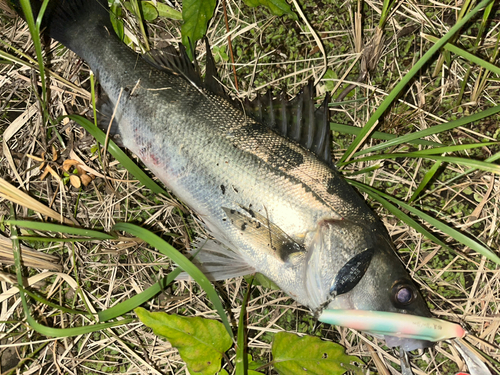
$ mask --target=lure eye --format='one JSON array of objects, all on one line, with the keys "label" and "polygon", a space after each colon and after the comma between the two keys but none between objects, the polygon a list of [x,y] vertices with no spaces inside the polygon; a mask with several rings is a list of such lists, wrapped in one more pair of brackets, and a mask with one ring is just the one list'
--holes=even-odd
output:
[{"label": "lure eye", "polygon": [[392,289],[392,294],[393,304],[397,307],[403,308],[408,305],[414,301],[417,295],[416,291],[415,291],[413,286],[409,282],[403,281],[395,284]]}]

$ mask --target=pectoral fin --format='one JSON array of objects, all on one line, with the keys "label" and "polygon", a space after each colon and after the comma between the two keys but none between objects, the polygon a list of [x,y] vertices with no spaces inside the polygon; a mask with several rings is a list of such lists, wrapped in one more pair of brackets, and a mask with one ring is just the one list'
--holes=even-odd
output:
[{"label": "pectoral fin", "polygon": [[257,247],[272,254],[284,262],[290,262],[294,263],[304,255],[305,251],[304,247],[295,241],[276,225],[272,223],[266,218],[258,213],[248,209],[242,208],[248,214],[244,214],[236,210],[222,207],[231,222],[241,233],[244,236]]}]

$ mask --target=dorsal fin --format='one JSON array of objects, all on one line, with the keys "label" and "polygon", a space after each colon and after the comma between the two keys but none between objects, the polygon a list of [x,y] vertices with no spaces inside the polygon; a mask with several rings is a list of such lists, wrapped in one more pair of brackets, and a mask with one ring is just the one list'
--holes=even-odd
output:
[{"label": "dorsal fin", "polygon": [[273,97],[272,91],[268,91],[263,95],[258,94],[254,101],[245,100],[244,105],[246,112],[255,119],[272,129],[281,135],[295,141],[318,156],[322,160],[330,165],[332,164],[331,151],[331,139],[329,123],[329,113],[328,109],[329,95],[327,94],[322,104],[319,108],[315,109],[314,92],[314,86],[312,81],[309,82],[294,99],[288,100],[285,94],[282,91],[277,97]]},{"label": "dorsal fin", "polygon": [[[172,73],[182,75],[189,81],[196,85],[204,88],[219,96],[229,99],[229,98],[220,82],[211,49],[207,38],[204,38],[206,46],[206,69],[205,78],[202,79],[196,58],[194,58],[194,64],[190,59],[184,46],[180,43],[178,49],[171,45],[159,50],[153,50],[144,55],[144,59],[156,68],[160,70],[165,70]],[[192,48],[192,55],[195,56],[194,48]]]}]

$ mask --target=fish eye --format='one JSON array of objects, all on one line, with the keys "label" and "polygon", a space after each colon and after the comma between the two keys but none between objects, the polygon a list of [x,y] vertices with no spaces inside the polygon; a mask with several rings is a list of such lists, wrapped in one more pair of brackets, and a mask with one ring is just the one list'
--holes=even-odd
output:
[{"label": "fish eye", "polygon": [[395,284],[392,288],[392,299],[393,303],[396,307],[403,308],[408,305],[414,301],[417,295],[416,291],[414,289],[413,285],[406,281],[400,281]]}]

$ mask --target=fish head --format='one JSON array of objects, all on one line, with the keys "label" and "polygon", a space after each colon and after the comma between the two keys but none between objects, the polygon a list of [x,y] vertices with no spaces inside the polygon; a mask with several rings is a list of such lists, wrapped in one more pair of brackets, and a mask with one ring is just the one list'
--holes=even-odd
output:
[{"label": "fish head", "polygon": [[[381,223],[355,222],[351,220],[324,220],[319,223],[317,230],[308,239],[305,272],[304,278],[311,309],[317,313],[325,309],[334,309],[376,311],[382,311],[430,317],[430,312],[418,289],[393,249],[392,243]],[[385,335],[387,345],[391,347],[398,346],[407,351],[433,346],[432,342]]]}]

